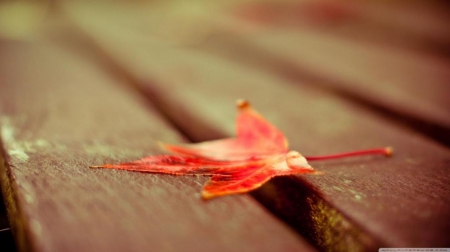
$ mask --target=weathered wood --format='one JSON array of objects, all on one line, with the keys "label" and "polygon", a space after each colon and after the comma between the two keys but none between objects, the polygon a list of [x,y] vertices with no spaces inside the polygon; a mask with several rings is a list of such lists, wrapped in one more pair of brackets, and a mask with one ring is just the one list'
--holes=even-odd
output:
[{"label": "weathered wood", "polygon": [[326,173],[321,176],[302,176],[290,178],[280,178],[262,188],[253,195],[290,224],[301,229],[307,227],[312,229],[302,231],[323,249],[338,251],[374,249],[379,246],[411,247],[448,246],[449,242],[447,235],[450,230],[450,216],[448,163],[450,152],[432,141],[417,135],[405,128],[393,125],[386,120],[339,98],[300,83],[295,87],[272,75],[196,51],[168,46],[157,39],[153,43],[151,37],[146,37],[146,44],[134,42],[132,28],[127,29],[130,35],[119,40],[111,39],[122,31],[92,24],[88,26],[78,23],[112,62],[108,63],[117,71],[122,71],[139,85],[144,93],[153,99],[176,124],[191,138],[198,141],[233,134],[234,128],[232,103],[235,99],[244,97],[254,101],[256,107],[284,132],[290,140],[292,148],[300,151],[304,154],[322,154],[387,145],[393,145],[396,151],[393,158],[373,157],[326,162],[313,164],[317,169]]},{"label": "weathered wood", "polygon": [[14,233],[20,250],[48,251],[230,251],[238,249],[248,251],[312,251],[311,247],[293,231],[262,208],[249,196],[223,198],[206,202],[202,201],[199,196],[200,187],[208,179],[204,177],[179,177],[121,171],[88,169],[88,165],[133,159],[156,153],[155,140],[178,142],[184,140],[159,113],[95,63],[48,42],[2,42],[0,48],[0,101],[2,150],[5,160],[1,162],[1,185],[6,198]]}]

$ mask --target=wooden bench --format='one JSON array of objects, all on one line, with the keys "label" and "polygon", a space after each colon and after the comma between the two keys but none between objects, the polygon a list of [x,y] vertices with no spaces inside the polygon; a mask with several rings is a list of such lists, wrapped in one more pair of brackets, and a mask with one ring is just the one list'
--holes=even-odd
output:
[{"label": "wooden bench", "polygon": [[[427,45],[440,43],[441,48],[448,46],[447,37],[432,32],[424,33],[419,29],[377,28],[381,36],[401,31],[398,41],[424,36],[405,48],[390,40],[371,41],[371,37],[355,35],[380,23],[376,15],[369,15],[371,9],[360,5],[311,5],[306,1],[295,10],[333,8],[345,13],[357,13],[372,20],[372,26],[357,27],[346,31],[325,30],[304,20],[274,18],[269,22],[255,22],[253,11],[268,7],[218,1],[214,3],[116,4],[59,3],[54,5],[41,25],[28,36],[0,39],[1,186],[17,249],[24,251],[358,251],[376,251],[381,247],[450,247],[450,203],[449,96],[450,62],[438,51],[429,49]],[[305,155],[317,155],[391,145],[396,150],[392,158],[374,156],[310,163],[324,174],[278,177],[252,193],[202,201],[199,192],[207,177],[189,177],[89,169],[89,165],[126,161],[161,153],[155,143],[161,141],[172,143],[205,141],[234,135],[234,100],[245,97],[270,121],[286,134],[291,148]],[[443,21],[437,18],[423,25],[439,28]],[[282,11],[290,10],[283,4],[274,4]],[[397,10],[386,3],[385,10]]]}]

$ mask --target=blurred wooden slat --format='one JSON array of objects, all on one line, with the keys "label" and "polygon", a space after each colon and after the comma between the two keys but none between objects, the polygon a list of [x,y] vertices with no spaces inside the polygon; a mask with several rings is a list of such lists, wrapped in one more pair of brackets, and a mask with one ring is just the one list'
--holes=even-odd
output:
[{"label": "blurred wooden slat", "polygon": [[[307,16],[304,24],[292,27],[274,24],[255,25],[244,20],[234,13],[241,5],[233,3],[229,5],[210,4],[176,5],[162,5],[157,8],[150,6],[120,6],[115,8],[110,8],[107,13],[101,11],[101,5],[94,8],[90,5],[71,5],[65,10],[85,26],[93,25],[108,26],[112,20],[116,20],[117,31],[108,32],[112,39],[121,41],[125,37],[141,44],[148,43],[148,36],[167,44],[195,46],[199,49],[221,54],[238,61],[244,61],[296,81],[303,81],[329,89],[414,129],[446,145],[450,145],[450,104],[447,98],[450,93],[448,82],[450,81],[450,63],[446,58],[433,54],[393,46],[388,43],[373,43],[334,33],[315,24],[308,25]],[[421,16],[419,8],[402,10],[398,7],[393,9],[403,14],[399,14],[397,23],[405,22],[409,19],[413,22]],[[436,25],[440,31],[448,25],[440,15],[433,19],[432,11],[424,10],[424,18],[430,22],[423,22],[425,27]],[[368,17],[373,11],[370,4],[360,4],[355,7],[344,5],[345,8],[357,9],[363,17],[380,21],[381,17]],[[378,14],[394,18],[396,12],[389,13],[389,9],[381,4],[374,4],[373,9],[384,9]],[[405,25],[398,24],[393,29],[400,32]],[[418,31],[413,33],[415,38],[426,35]],[[275,5],[283,9],[281,3],[271,3],[267,6]],[[309,1],[302,1],[298,6],[307,5]],[[242,8],[249,6],[242,3]]]},{"label": "blurred wooden slat", "polygon": [[[362,250],[373,250],[379,246],[410,247],[449,246],[447,234],[450,230],[449,188],[448,161],[450,154],[448,150],[402,127],[394,126],[381,117],[372,115],[362,108],[314,88],[309,84],[298,83],[296,87],[271,74],[263,73],[264,69],[249,68],[242,64],[233,63],[205,53],[180,47],[170,46],[159,38],[134,30],[130,27],[104,26],[98,23],[82,22],[73,12],[71,17],[78,27],[90,37],[112,69],[125,75],[141,89],[170,118],[193,140],[200,141],[232,135],[234,128],[232,103],[236,98],[247,98],[254,102],[256,107],[284,132],[290,140],[292,147],[306,155],[321,154],[387,145],[393,145],[396,150],[394,158],[373,157],[318,163],[313,165],[325,175],[280,178],[252,194],[279,216],[295,227],[323,249],[335,251]],[[129,36],[118,36],[126,30]],[[139,36],[146,39],[136,40]]]},{"label": "blurred wooden slat", "polygon": [[241,35],[224,35],[218,36],[199,47],[212,52],[268,70],[292,80],[299,81],[307,80],[315,85],[326,88],[354,100],[422,132],[427,135],[444,144],[450,145],[450,104],[447,98],[450,93],[448,82],[450,81],[450,62],[442,58],[424,54],[410,52],[388,47],[371,45],[328,35],[320,32],[310,30],[301,32],[283,31],[273,29],[251,34]]},{"label": "blurred wooden slat", "polygon": [[292,29],[309,27],[331,34],[378,43],[390,44],[395,46],[438,53],[449,54],[450,44],[450,35],[448,31],[450,27],[450,9],[444,4],[437,1],[356,1],[302,0],[300,1],[264,1],[245,3],[237,3],[234,7],[230,8],[232,15],[240,17],[241,21],[248,22],[258,25]]},{"label": "blurred wooden slat", "polygon": [[0,80],[1,146],[5,159],[1,163],[1,182],[19,251],[232,251],[238,248],[247,251],[314,251],[311,247],[294,232],[263,209],[249,196],[223,198],[206,202],[201,200],[199,192],[207,177],[181,177],[108,170],[91,170],[88,165],[107,163],[119,160],[130,160],[157,153],[154,141],[180,142],[182,138],[159,114],[156,110],[110,75],[103,68],[75,52],[70,52],[48,42],[15,42],[1,41],[0,46]]},{"label": "blurred wooden slat", "polygon": [[378,110],[411,126],[445,144],[450,145],[450,105],[447,98],[450,93],[448,83],[450,79],[450,63],[446,57],[397,47],[386,43],[373,43],[338,35],[325,29],[306,25],[287,28],[283,26],[271,25],[261,25],[249,31],[239,32],[229,29],[221,34],[217,32],[214,37],[210,37],[201,47],[240,61],[246,61],[267,68],[287,77],[299,80],[309,80],[345,95]]}]

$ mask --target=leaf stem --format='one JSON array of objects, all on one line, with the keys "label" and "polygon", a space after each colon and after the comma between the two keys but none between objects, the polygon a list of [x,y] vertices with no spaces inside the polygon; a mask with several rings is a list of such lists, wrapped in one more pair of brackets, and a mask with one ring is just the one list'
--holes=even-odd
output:
[{"label": "leaf stem", "polygon": [[383,148],[379,148],[363,150],[358,151],[348,152],[337,154],[318,156],[310,156],[304,157],[309,161],[316,161],[321,160],[334,159],[348,157],[358,156],[365,155],[369,155],[382,154],[387,156],[391,156],[393,151],[392,147],[387,147]]}]

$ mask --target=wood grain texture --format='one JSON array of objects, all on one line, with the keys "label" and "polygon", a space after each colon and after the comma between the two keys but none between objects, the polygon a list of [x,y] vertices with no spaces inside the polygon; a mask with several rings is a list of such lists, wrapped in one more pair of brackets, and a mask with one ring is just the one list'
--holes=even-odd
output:
[{"label": "wood grain texture", "polygon": [[2,150],[5,157],[1,169],[2,190],[6,195],[14,233],[20,250],[43,251],[229,251],[237,250],[254,251],[314,251],[311,247],[293,231],[262,208],[249,196],[223,198],[206,202],[200,199],[199,192],[202,184],[206,181],[206,177],[179,177],[121,171],[88,169],[88,165],[134,159],[159,152],[155,147],[155,140],[178,142],[184,140],[154,109],[96,64],[49,42],[14,42],[2,41],[0,45],[0,101]]},{"label": "wood grain texture", "polygon": [[[310,236],[324,250],[372,250],[379,246],[412,247],[449,246],[447,234],[450,230],[450,191],[447,185],[450,179],[448,172],[450,152],[441,146],[402,127],[394,126],[382,117],[373,115],[349,102],[301,83],[294,87],[278,77],[244,65],[231,62],[198,51],[167,46],[158,39],[147,37],[145,45],[124,37],[120,41],[111,39],[110,35],[120,31],[78,24],[107,55],[115,69],[122,68],[124,72],[140,86],[144,93],[156,101],[169,117],[191,138],[200,141],[215,136],[234,135],[233,100],[244,97],[253,101],[256,108],[285,133],[290,141],[292,148],[306,155],[331,153],[379,146],[392,145],[396,150],[394,158],[372,157],[317,163],[312,165],[326,174],[319,176],[302,176],[290,178],[280,178],[261,189],[254,195],[293,226],[300,225],[302,221],[310,221]],[[304,200],[308,213],[301,205],[292,199]],[[342,233],[350,235],[351,240],[342,241]]]}]

